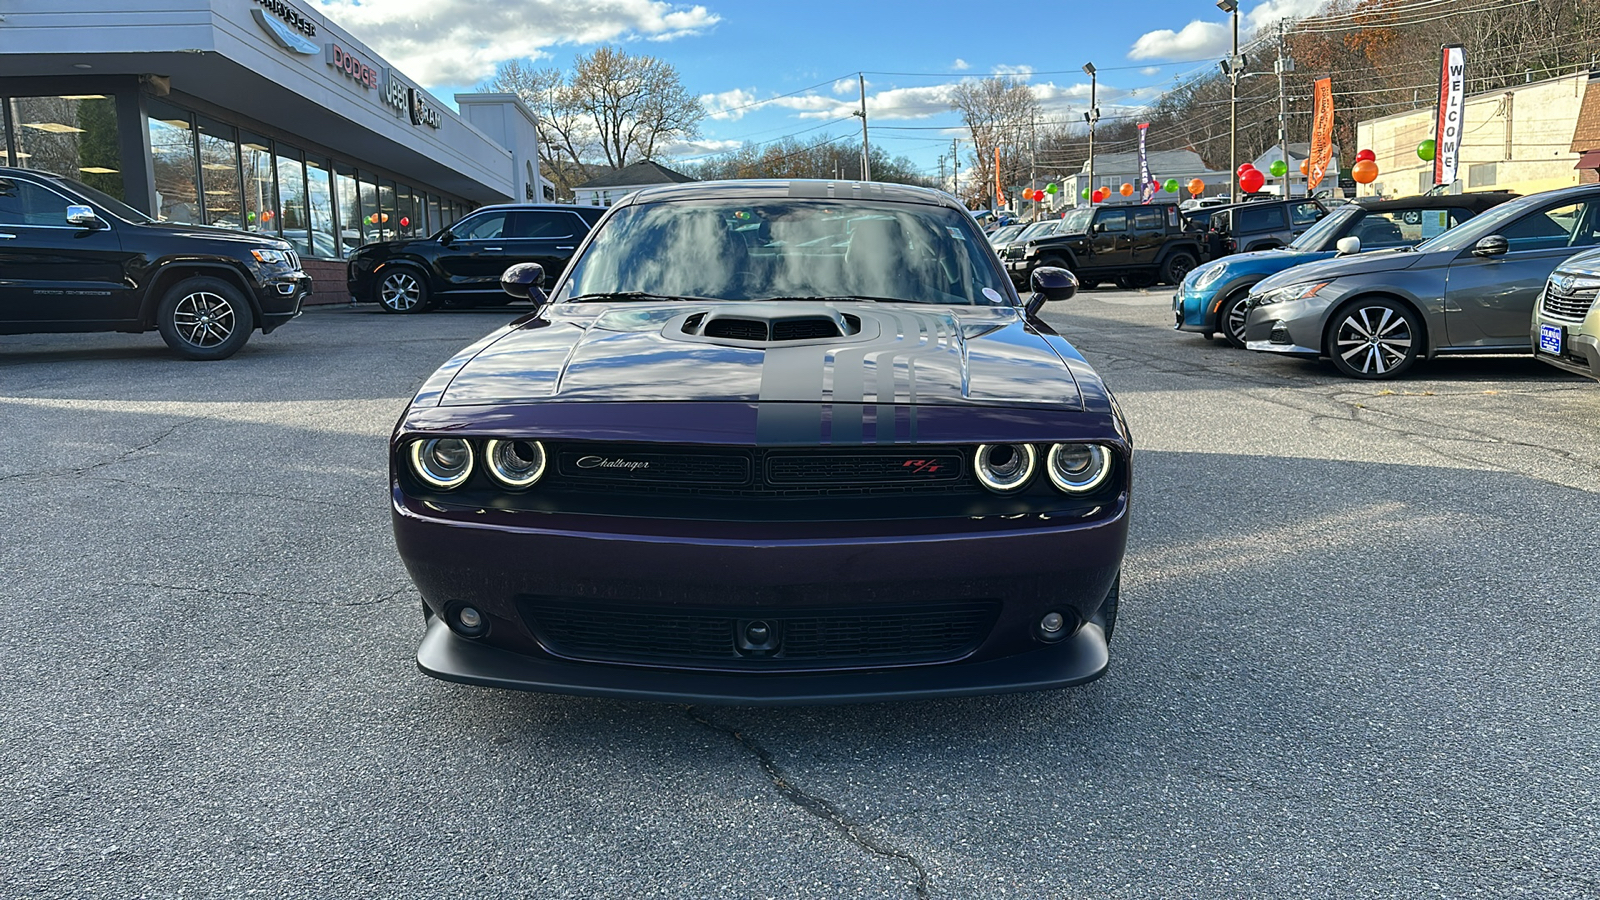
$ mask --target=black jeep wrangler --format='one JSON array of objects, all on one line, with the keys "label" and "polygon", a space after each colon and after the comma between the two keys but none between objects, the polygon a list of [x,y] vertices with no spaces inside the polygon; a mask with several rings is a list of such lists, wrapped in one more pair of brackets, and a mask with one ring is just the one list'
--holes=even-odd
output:
[{"label": "black jeep wrangler", "polygon": [[41,171],[0,167],[0,334],[158,331],[171,349],[183,357],[198,360],[219,360],[236,353],[256,330],[268,333],[297,316],[312,286],[290,244],[275,238],[218,228],[160,223],[117,199],[73,179]]},{"label": "black jeep wrangler", "polygon": [[1177,285],[1196,265],[1209,259],[1203,234],[1190,229],[1176,203],[1158,203],[1143,205],[1081,207],[1067,212],[1061,223],[1047,238],[1009,245],[1004,258],[1009,275],[1020,287],[1028,284],[1032,271],[1039,266],[1056,266],[1071,269],[1083,288],[1092,288],[1110,280],[1125,288],[1149,287],[1159,281]]}]

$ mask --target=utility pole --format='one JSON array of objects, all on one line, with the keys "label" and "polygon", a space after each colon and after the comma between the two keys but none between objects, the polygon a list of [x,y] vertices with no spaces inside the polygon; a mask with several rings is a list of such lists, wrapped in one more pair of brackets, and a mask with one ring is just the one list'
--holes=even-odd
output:
[{"label": "utility pole", "polygon": [[952,193],[959,200],[961,196],[959,189],[959,170],[958,139],[952,139],[951,159],[953,164]]},{"label": "utility pole", "polygon": [[859,115],[862,121],[862,145],[861,156],[862,182],[871,181],[870,166],[870,148],[868,134],[868,126],[864,77],[864,73],[858,73],[860,88],[860,110],[854,114]]},{"label": "utility pole", "polygon": [[[1036,109],[1030,112],[1030,176],[1028,189],[1032,190],[1037,180],[1036,168],[1037,146],[1036,123]],[[1039,217],[1036,203],[1035,218]]]},{"label": "utility pole", "polygon": [[1229,160],[1230,200],[1235,203],[1240,202],[1237,172],[1237,88],[1242,68],[1238,48],[1238,0],[1216,0],[1218,8],[1231,14],[1232,24],[1232,41],[1230,58],[1222,67],[1229,80],[1230,86],[1230,154]]},{"label": "utility pole", "polygon": [[1090,110],[1083,115],[1088,124],[1089,132],[1088,161],[1088,187],[1090,194],[1090,203],[1092,206],[1095,189],[1094,180],[1095,176],[1094,167],[1095,162],[1094,147],[1095,125],[1100,116],[1097,104],[1097,84],[1096,69],[1092,63],[1085,63],[1082,70],[1091,77],[1091,91]]},{"label": "utility pole", "polygon": [[1280,19],[1279,26],[1278,57],[1275,64],[1280,98],[1279,133],[1280,152],[1285,168],[1285,173],[1282,183],[1283,190],[1282,199],[1288,199],[1291,195],[1294,172],[1291,166],[1288,150],[1287,131],[1287,98],[1285,86],[1285,75],[1294,70],[1294,61],[1288,55],[1285,20]]}]

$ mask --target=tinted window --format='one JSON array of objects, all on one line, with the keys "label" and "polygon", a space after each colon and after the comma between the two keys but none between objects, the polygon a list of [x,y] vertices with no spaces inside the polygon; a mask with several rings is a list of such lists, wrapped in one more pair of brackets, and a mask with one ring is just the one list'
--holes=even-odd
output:
[{"label": "tinted window", "polygon": [[1098,229],[1108,232],[1122,232],[1127,230],[1128,215],[1126,210],[1103,210],[1096,219]]},{"label": "tinted window", "polygon": [[1248,206],[1234,211],[1237,218],[1236,230],[1241,233],[1248,233],[1279,230],[1287,226],[1282,206],[1271,205],[1269,206]]},{"label": "tinted window", "polygon": [[571,238],[578,234],[580,222],[575,216],[561,212],[533,211],[521,211],[512,214],[504,236],[516,238],[549,239]]},{"label": "tinted window", "polygon": [[24,181],[0,180],[0,224],[11,225],[43,225],[66,226],[66,207],[70,202],[54,192]]},{"label": "tinted window", "polygon": [[464,240],[488,240],[497,239],[503,236],[506,214],[503,210],[470,217],[451,229],[456,238]]},{"label": "tinted window", "polygon": [[1326,214],[1320,205],[1313,202],[1302,202],[1291,205],[1290,210],[1291,219],[1295,227],[1309,225],[1321,219]]},{"label": "tinted window", "polygon": [[1010,287],[990,262],[991,254],[969,215],[963,211],[918,204],[773,199],[748,201],[692,200],[639,204],[616,210],[574,266],[560,300],[582,295],[637,291],[676,297],[728,300],[772,300],[776,298],[861,296],[907,302],[961,305],[1006,305]]},{"label": "tinted window", "polygon": [[1162,216],[1160,209],[1140,209],[1133,212],[1133,229],[1138,230],[1159,230],[1163,229]]},{"label": "tinted window", "polygon": [[1509,224],[1498,232],[1508,240],[1510,251],[1551,249],[1573,246],[1587,246],[1596,242],[1595,203],[1577,202],[1546,209],[1523,217]]}]

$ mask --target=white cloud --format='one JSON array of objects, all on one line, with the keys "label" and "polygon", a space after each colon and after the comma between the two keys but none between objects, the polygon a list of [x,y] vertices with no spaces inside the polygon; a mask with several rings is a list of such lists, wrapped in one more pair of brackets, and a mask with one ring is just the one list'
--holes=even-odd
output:
[{"label": "white cloud", "polygon": [[666,157],[683,158],[692,158],[712,155],[739,148],[743,145],[744,141],[731,139],[725,140],[705,139],[703,140],[675,141],[658,148],[659,155]]},{"label": "white cloud", "polygon": [[952,65],[952,68],[957,71],[964,71],[970,69],[970,64],[963,59],[957,58]]},{"label": "white cloud", "polygon": [[748,112],[747,107],[759,100],[752,91],[747,91],[739,87],[726,91],[701,95],[699,99],[704,106],[710,118],[718,120],[739,120]]},{"label": "white cloud", "polygon": [[1162,70],[1160,66],[1149,66],[1140,70],[1140,74],[1148,77],[1160,74]]},{"label": "white cloud", "polygon": [[1015,77],[1019,80],[1028,80],[1033,75],[1034,67],[1030,65],[999,65],[991,68],[991,74],[998,75],[1010,75]]},{"label": "white cloud", "polygon": [[[1225,15],[1221,21],[1194,20],[1180,30],[1162,29],[1145,33],[1136,40],[1128,54],[1129,59],[1196,59],[1227,54],[1231,47],[1231,30]],[[1320,12],[1332,0],[1264,0],[1246,13],[1241,24],[1241,40],[1285,18],[1300,18]]]},{"label": "white cloud", "polygon": [[857,78],[843,78],[834,82],[831,87],[832,92],[837,95],[854,94],[859,93],[860,87],[860,83]]},{"label": "white cloud", "polygon": [[[910,88],[894,88],[867,95],[867,110],[870,120],[905,120],[926,118],[950,112],[954,83]],[[859,109],[859,100],[851,97],[836,98],[815,94],[798,95],[772,100],[772,105],[797,111],[799,118],[821,120],[848,117]]]},{"label": "white cloud", "polygon": [[668,40],[703,33],[722,19],[704,6],[661,0],[589,0],[580,4],[557,0],[400,0],[310,0],[327,15],[424,87],[473,84],[493,74],[497,64],[509,59],[537,59],[551,56],[544,48],[565,44],[586,45],[639,39]]}]

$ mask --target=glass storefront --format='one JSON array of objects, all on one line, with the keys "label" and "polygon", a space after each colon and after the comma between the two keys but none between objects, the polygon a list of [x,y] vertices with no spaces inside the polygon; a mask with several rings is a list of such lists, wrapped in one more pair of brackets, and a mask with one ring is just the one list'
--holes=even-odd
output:
[{"label": "glass storefront", "polygon": [[57,96],[0,97],[0,164],[37,168],[75,177],[117,198],[127,200],[120,153],[119,124],[141,129],[150,150],[154,216],[161,221],[238,229],[283,237],[303,256],[337,260],[365,243],[427,236],[456,221],[470,206],[420,189],[413,184],[312,153],[186,108],[172,98],[142,97],[145,122],[118,123],[116,96],[109,94],[74,94]]},{"label": "glass storefront", "polygon": [[[13,97],[8,100],[10,145],[7,149],[7,159],[16,166],[45,170],[76,178],[116,198],[125,199],[119,145],[118,121],[114,99],[110,95],[82,94],[42,97]],[[13,149],[16,159],[9,160]]]}]

